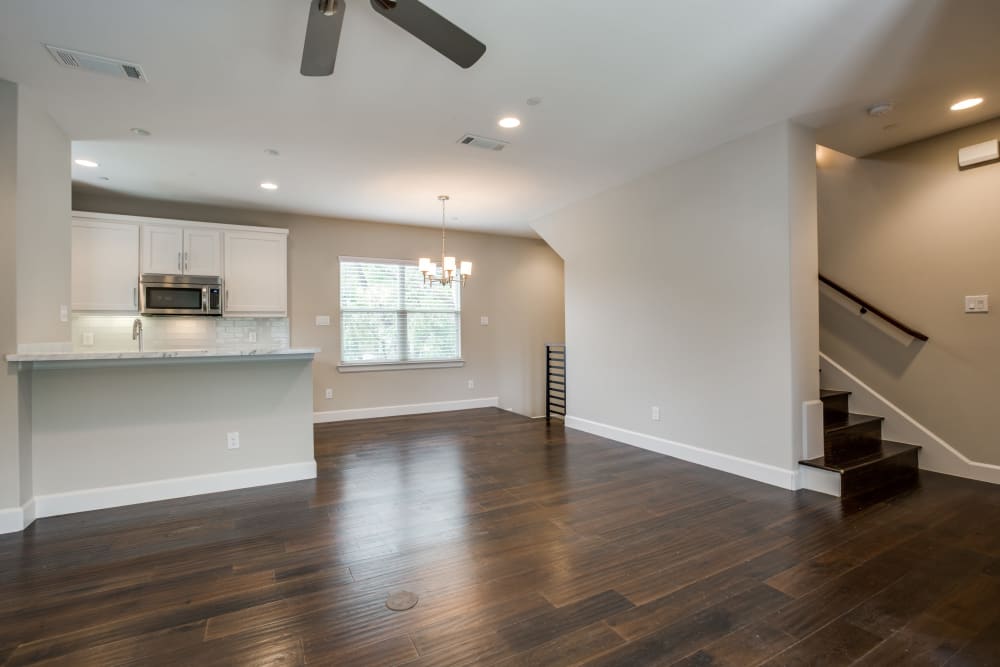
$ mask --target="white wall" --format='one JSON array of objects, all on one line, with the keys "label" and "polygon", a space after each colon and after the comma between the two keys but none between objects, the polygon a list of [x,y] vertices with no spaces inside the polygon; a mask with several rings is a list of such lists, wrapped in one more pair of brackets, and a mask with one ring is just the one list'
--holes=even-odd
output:
[{"label": "white wall", "polygon": [[[569,424],[784,486],[793,486],[795,464],[802,449],[801,402],[818,397],[817,367],[814,148],[809,132],[783,122],[562,210],[532,225],[565,260]],[[651,421],[651,406],[661,407],[661,421]]]},{"label": "white wall", "polygon": [[17,325],[19,345],[42,343],[69,343],[71,336],[69,322],[60,321],[60,306],[70,304],[71,236],[71,196],[70,141],[63,131],[33,97],[31,91],[20,85],[18,96],[17,225]]},{"label": "white wall", "polygon": [[[5,314],[0,320],[0,353],[15,352],[17,343],[16,318],[9,315],[16,312],[17,297],[16,282],[16,187],[17,142],[17,85],[0,79],[0,312]],[[0,533],[4,530],[2,513],[20,504],[19,407],[18,375],[5,367],[0,376]]]}]

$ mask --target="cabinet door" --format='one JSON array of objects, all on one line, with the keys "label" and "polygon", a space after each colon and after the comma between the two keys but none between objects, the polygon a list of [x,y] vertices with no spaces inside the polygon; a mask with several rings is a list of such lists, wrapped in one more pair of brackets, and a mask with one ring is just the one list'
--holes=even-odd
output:
[{"label": "cabinet door", "polygon": [[226,296],[224,305],[225,315],[277,316],[282,317],[287,316],[287,235],[275,233],[227,231],[225,235],[225,284]]},{"label": "cabinet door", "polygon": [[183,274],[183,233],[181,227],[147,225],[143,225],[142,273],[169,274]]},{"label": "cabinet door", "polygon": [[107,311],[138,312],[139,236],[139,227],[133,224],[85,220],[73,220],[72,232],[71,296],[73,311]]},{"label": "cabinet door", "polygon": [[213,230],[192,228],[184,230],[184,273],[189,275],[210,276],[221,276],[221,233]]}]

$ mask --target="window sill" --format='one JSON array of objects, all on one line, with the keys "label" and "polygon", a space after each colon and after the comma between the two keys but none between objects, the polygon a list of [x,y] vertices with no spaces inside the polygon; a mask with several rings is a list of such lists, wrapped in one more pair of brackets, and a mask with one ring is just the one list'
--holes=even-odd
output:
[{"label": "window sill", "polygon": [[460,360],[413,362],[402,362],[344,363],[338,364],[338,371],[343,373],[386,371],[413,370],[464,367],[464,360]]}]

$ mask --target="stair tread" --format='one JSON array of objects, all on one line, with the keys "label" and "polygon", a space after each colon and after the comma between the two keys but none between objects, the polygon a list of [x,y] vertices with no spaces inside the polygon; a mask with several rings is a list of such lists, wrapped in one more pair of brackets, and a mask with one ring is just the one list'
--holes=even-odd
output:
[{"label": "stair tread", "polygon": [[884,421],[884,417],[854,413],[848,413],[845,419],[839,420],[831,424],[824,424],[824,431],[829,432],[844,429],[862,424],[866,424]]},{"label": "stair tread", "polygon": [[878,453],[850,460],[832,464],[826,462],[825,457],[820,457],[800,461],[800,464],[812,467],[840,473],[847,472],[878,463],[885,460],[920,450],[920,446],[892,441],[882,440],[881,448]]},{"label": "stair tread", "polygon": [[827,389],[820,389],[820,399],[845,395],[849,396],[852,392],[848,391]]}]

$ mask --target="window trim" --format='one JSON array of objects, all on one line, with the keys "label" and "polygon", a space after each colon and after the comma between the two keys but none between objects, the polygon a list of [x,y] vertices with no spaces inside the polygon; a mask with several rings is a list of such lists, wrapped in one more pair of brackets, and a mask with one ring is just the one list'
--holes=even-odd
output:
[{"label": "window trim", "polygon": [[[344,373],[377,371],[410,370],[463,367],[465,363],[462,353],[462,294],[460,290],[459,295],[459,306],[457,310],[421,310],[344,308],[340,304],[340,360],[337,366],[338,372]],[[411,313],[440,313],[457,315],[457,357],[437,360],[411,360],[343,362],[344,338],[344,321],[343,314],[345,313],[362,312],[366,313],[383,312],[403,315],[403,326],[406,327],[406,314]],[[362,263],[401,266],[418,266],[418,262],[413,260],[348,256],[338,256],[338,292],[343,289],[339,283],[342,263]],[[407,344],[404,329],[402,344]],[[342,300],[338,293],[338,303]]]}]

